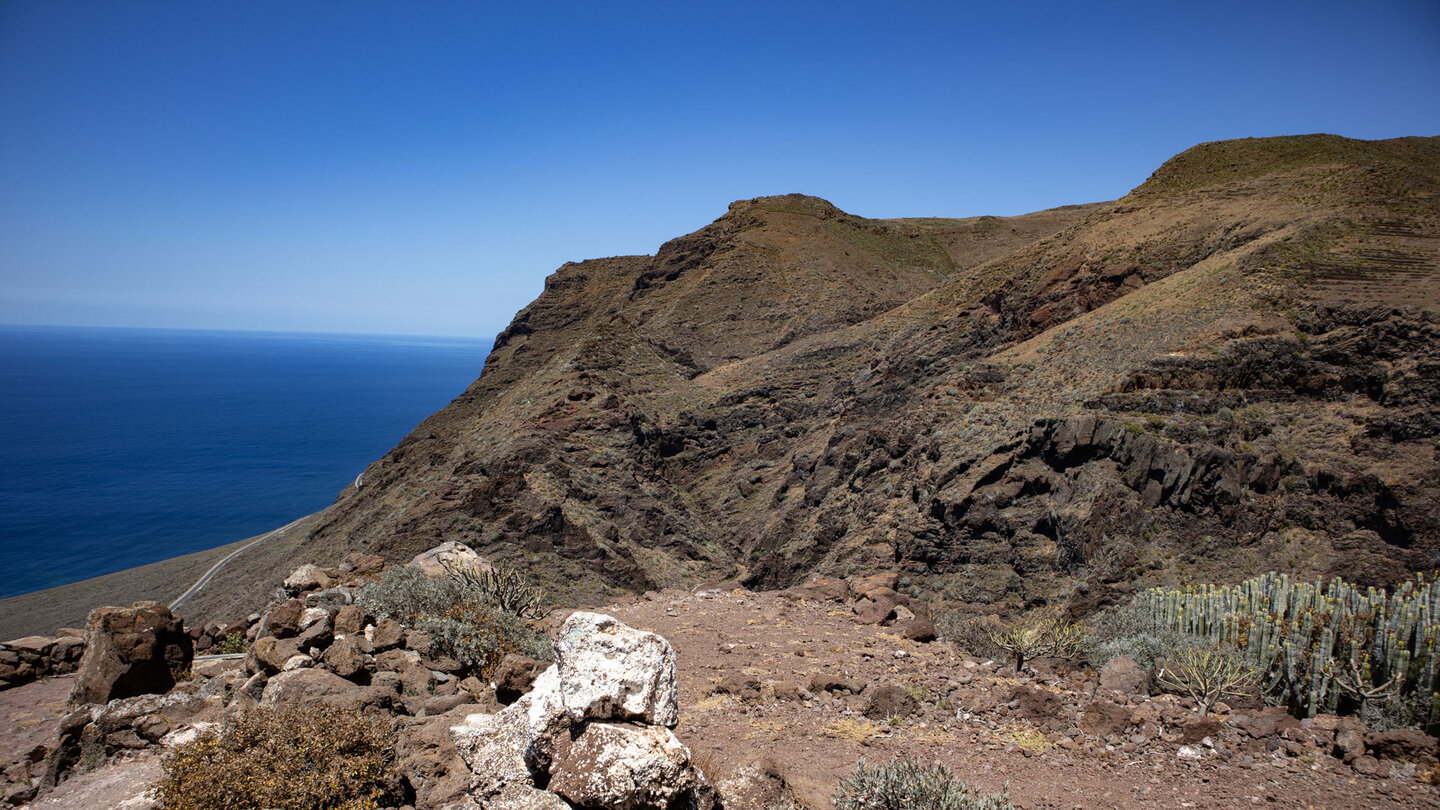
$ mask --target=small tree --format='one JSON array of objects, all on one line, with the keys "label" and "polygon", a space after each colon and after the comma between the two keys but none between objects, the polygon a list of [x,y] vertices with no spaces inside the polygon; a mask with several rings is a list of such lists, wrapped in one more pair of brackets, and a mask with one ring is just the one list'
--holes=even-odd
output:
[{"label": "small tree", "polygon": [[1049,656],[1072,658],[1077,654],[1082,636],[1082,628],[1074,623],[1040,612],[1030,612],[1010,625],[987,628],[986,632],[992,642],[1013,656],[1017,673],[1023,669],[1026,661],[1038,656]]},{"label": "small tree", "polygon": [[1179,650],[1171,661],[1157,672],[1157,679],[1162,686],[1187,694],[1197,702],[1201,716],[1205,716],[1214,703],[1224,696],[1242,696],[1257,680],[1256,673],[1238,656],[1228,651],[1213,647],[1186,647]]}]

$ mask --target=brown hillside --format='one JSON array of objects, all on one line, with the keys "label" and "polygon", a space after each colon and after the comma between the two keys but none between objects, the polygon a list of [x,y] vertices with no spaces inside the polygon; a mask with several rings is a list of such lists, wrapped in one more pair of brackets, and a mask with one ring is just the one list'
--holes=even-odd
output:
[{"label": "brown hillside", "polygon": [[[801,194],[736,202],[714,223],[645,255],[565,264],[500,337],[479,381],[365,471],[362,486],[345,490],[298,547],[323,563],[364,548],[398,559],[452,538],[525,568],[562,601],[719,579],[782,586],[807,574],[901,567],[915,589],[956,604],[1024,606],[1083,591],[1082,607],[1118,597],[1141,582],[1193,577],[1233,579],[1264,568],[1382,583],[1440,563],[1436,443],[1440,419],[1440,138],[1358,142],[1328,135],[1207,143],[1173,158],[1125,199],[1010,218],[866,220]],[[210,587],[262,596],[269,591],[239,569]],[[294,551],[276,546],[249,566],[284,573]]]}]

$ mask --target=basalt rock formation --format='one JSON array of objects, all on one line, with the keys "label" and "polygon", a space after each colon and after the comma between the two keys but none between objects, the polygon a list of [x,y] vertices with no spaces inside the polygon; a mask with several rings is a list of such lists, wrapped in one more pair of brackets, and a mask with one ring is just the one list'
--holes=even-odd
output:
[{"label": "basalt rock formation", "polygon": [[662,245],[656,254],[567,263],[499,337],[478,381],[374,464],[314,523],[303,549],[323,563],[363,549],[398,561],[445,540],[460,541],[543,582],[559,602],[596,599],[606,592],[724,581],[783,588],[813,573],[841,575],[896,569],[932,601],[1021,607],[1076,593],[1083,609],[1115,600],[1143,582],[1235,578],[1266,568],[1380,584],[1440,564],[1440,468],[1440,137],[1367,142],[1321,135],[1205,143],[1174,157],[1123,199],[1005,218],[867,220],[800,194],[739,201],[711,225]]}]

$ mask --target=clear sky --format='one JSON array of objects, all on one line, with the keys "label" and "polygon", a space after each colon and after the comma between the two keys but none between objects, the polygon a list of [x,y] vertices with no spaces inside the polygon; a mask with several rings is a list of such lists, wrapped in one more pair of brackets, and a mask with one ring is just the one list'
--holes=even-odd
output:
[{"label": "clear sky", "polygon": [[1003,215],[1121,196],[1172,154],[1209,139],[1319,132],[1366,138],[1440,134],[1440,4],[1434,0],[1174,2],[659,2],[507,3],[339,0],[0,0],[0,322],[493,336],[542,288],[543,277],[566,260],[644,252],[719,217],[733,199],[792,192],[821,195],[848,211],[870,217]]}]

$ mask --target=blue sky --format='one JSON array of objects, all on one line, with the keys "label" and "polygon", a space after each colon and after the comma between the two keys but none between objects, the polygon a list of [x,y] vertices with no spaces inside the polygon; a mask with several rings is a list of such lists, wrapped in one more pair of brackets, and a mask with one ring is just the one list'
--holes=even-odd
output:
[{"label": "blue sky", "polygon": [[654,251],[661,242],[711,222],[735,199],[796,191],[823,196],[847,211],[871,217],[1004,215],[1120,196],[1176,151],[1206,140],[1322,131],[1363,138],[1440,134],[1440,5],[1432,0],[1357,2],[1057,3],[652,2],[517,3],[218,0],[211,2],[0,0],[0,322],[491,336],[542,289],[543,277],[566,260]]}]

